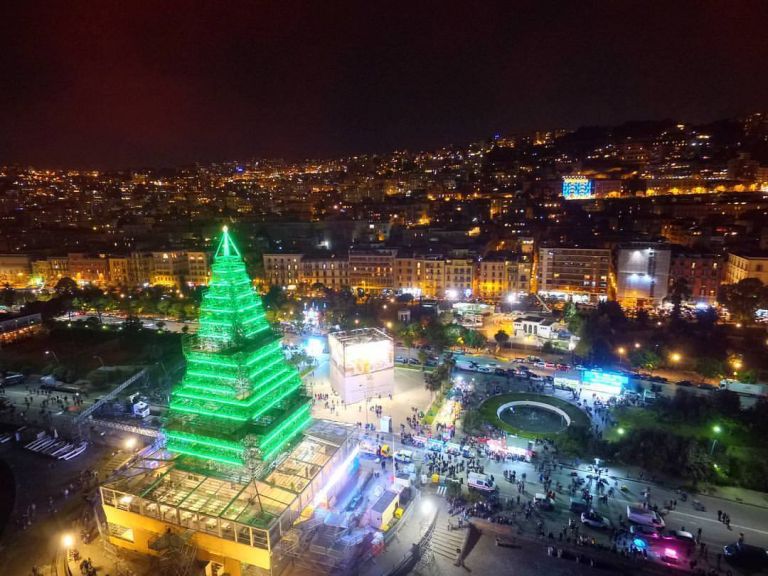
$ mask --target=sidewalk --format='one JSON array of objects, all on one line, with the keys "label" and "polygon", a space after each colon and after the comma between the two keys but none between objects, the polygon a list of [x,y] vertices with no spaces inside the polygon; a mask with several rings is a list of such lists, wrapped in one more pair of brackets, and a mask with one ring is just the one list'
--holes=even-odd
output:
[{"label": "sidewalk", "polygon": [[383,576],[389,573],[403,562],[410,553],[413,545],[418,543],[434,516],[431,515],[420,521],[418,516],[421,512],[420,507],[425,498],[429,498],[435,502],[434,514],[439,514],[443,501],[434,496],[431,492],[422,491],[421,495],[412,502],[408,510],[397,524],[396,533],[391,539],[381,554],[368,560],[364,566],[360,568],[358,572],[359,576]]}]

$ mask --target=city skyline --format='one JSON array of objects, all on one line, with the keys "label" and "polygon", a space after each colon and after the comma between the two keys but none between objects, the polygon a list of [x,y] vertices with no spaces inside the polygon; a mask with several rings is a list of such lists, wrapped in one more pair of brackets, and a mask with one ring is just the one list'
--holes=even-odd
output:
[{"label": "city skyline", "polygon": [[146,5],[75,4],[61,8],[29,4],[4,8],[0,75],[13,79],[0,97],[0,120],[6,128],[0,136],[0,162],[53,167],[106,169],[174,165],[253,157],[324,158],[402,149],[424,149],[539,129],[572,129],[581,125],[610,125],[636,119],[703,122],[757,112],[768,98],[768,82],[754,67],[768,55],[759,30],[766,5],[755,3],[709,3],[642,4],[623,2],[597,9],[560,2],[544,6],[537,4],[441,5],[440,13],[428,6],[380,8],[352,6],[325,11],[320,5],[229,5],[227,10],[167,3],[162,10],[148,10]]}]

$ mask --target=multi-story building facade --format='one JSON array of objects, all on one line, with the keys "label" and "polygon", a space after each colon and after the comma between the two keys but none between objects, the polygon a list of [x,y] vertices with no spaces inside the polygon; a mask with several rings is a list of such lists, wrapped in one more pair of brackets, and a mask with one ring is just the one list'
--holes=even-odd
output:
[{"label": "multi-story building facade", "polygon": [[717,254],[696,253],[680,251],[673,251],[670,267],[670,284],[679,279],[685,279],[691,292],[691,300],[698,303],[714,304],[717,298],[718,290],[722,280],[725,267],[723,258]]},{"label": "multi-story building facade", "polygon": [[80,253],[70,253],[67,258],[68,262],[68,275],[79,284],[94,284],[98,286],[105,286],[108,280],[109,270],[108,260],[105,255],[93,256]]},{"label": "multi-story building facade", "polygon": [[108,274],[109,284],[113,286],[130,286],[130,261],[129,257],[114,256],[108,258]]},{"label": "multi-story building facade", "polygon": [[349,269],[348,260],[344,258],[339,258],[334,255],[322,256],[316,256],[306,255],[301,258],[300,265],[300,282],[305,283],[311,286],[315,284],[321,284],[326,287],[335,290],[340,290],[349,286]]},{"label": "multi-story building facade", "polygon": [[394,288],[394,263],[397,251],[393,249],[354,249],[349,251],[349,267],[350,287],[357,289],[361,289],[366,292],[379,293],[384,290],[390,290]]},{"label": "multi-story building facade", "polygon": [[530,291],[530,278],[532,266],[531,259],[524,255],[500,254],[489,254],[478,262],[476,272],[475,295],[484,300],[499,301],[507,298],[511,295],[525,294]]},{"label": "multi-story building facade", "polygon": [[606,248],[578,248],[548,247],[539,249],[539,255],[537,271],[537,279],[538,293],[543,295],[561,297],[567,297],[595,302],[607,298],[608,294],[611,259],[611,250]]},{"label": "multi-story building facade", "polygon": [[747,278],[756,278],[762,281],[763,283],[768,284],[768,255],[745,254],[729,253],[724,278],[724,283],[729,284],[733,284]]},{"label": "multi-story building facade", "polygon": [[210,278],[210,267],[208,259],[208,254],[204,252],[186,252],[186,269],[184,279],[185,283],[192,286],[202,286],[207,285]]},{"label": "multi-story building facade", "polygon": [[13,288],[24,288],[28,286],[30,282],[30,274],[32,270],[31,262],[29,256],[17,254],[11,254],[9,255],[0,255],[0,287],[9,285]]},{"label": "multi-story building facade", "polygon": [[152,252],[152,267],[150,284],[175,288],[179,288],[183,282],[183,278],[187,271],[187,267],[188,261],[184,252],[169,251],[171,252]]},{"label": "multi-story building facade", "polygon": [[451,258],[445,260],[445,296],[451,299],[469,297],[474,291],[475,263],[473,260],[465,258]]},{"label": "multi-story building facade", "polygon": [[627,308],[653,306],[660,305],[668,293],[670,278],[671,250],[668,246],[660,244],[638,244],[623,245],[617,249],[615,270],[616,286],[616,298],[621,305]]},{"label": "multi-story building facade", "polygon": [[298,285],[301,281],[301,262],[303,255],[300,253],[267,253],[263,255],[265,277],[268,284],[272,286],[279,286],[286,287],[292,285]]}]

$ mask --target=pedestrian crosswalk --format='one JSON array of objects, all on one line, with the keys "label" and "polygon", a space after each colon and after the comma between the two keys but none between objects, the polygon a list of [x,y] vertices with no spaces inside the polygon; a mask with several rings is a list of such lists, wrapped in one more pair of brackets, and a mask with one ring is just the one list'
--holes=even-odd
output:
[{"label": "pedestrian crosswalk", "polygon": [[446,485],[442,485],[438,487],[437,492],[436,492],[438,496],[445,496],[447,488]]}]

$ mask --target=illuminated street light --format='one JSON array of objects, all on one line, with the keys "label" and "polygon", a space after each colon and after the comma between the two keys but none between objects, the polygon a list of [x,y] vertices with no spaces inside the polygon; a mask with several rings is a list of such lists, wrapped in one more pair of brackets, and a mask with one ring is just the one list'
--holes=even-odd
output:
[{"label": "illuminated street light", "polygon": [[69,533],[64,533],[66,534],[63,534],[61,539],[61,543],[64,548],[69,549],[73,547],[74,543],[74,539],[73,535]]},{"label": "illuminated street light", "polygon": [[[712,441],[710,452],[710,455],[713,455],[715,448],[717,444],[717,437],[714,437]],[[721,426],[716,424],[712,428],[713,433],[716,435],[720,434],[722,430]]]},{"label": "illuminated street light", "polygon": [[621,427],[620,426],[617,430],[618,435],[623,436],[625,433],[625,429]]},{"label": "illuminated street light", "polygon": [[621,356],[624,356],[626,353],[626,349],[622,346],[617,349],[617,353]]},{"label": "illuminated street light", "polygon": [[435,507],[433,502],[428,499],[424,499],[420,506],[420,512],[426,516],[430,515],[434,511]]},{"label": "illuminated street light", "polygon": [[680,353],[675,352],[670,355],[671,362],[678,363],[682,360],[682,357]]},{"label": "illuminated street light", "polygon": [[635,342],[634,345],[635,349],[637,349],[641,348],[641,344],[639,342]]},{"label": "illuminated street light", "polygon": [[135,437],[130,437],[126,439],[125,444],[126,449],[131,450],[135,448],[137,443],[137,441]]},{"label": "illuminated street light", "polygon": [[51,350],[46,350],[45,353],[45,355],[52,355],[57,364],[60,363],[58,358],[55,352]]}]

